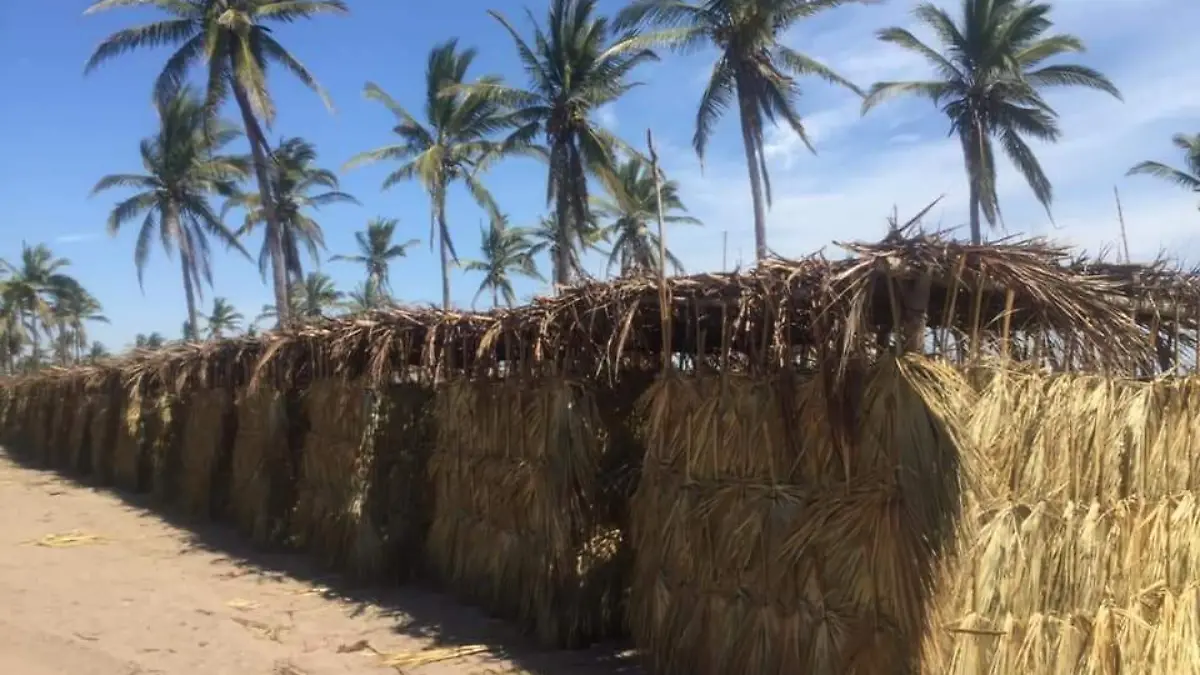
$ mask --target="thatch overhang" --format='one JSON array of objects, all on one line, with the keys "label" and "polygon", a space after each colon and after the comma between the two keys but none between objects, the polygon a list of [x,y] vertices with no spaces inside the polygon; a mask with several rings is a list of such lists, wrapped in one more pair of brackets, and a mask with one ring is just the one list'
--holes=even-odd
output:
[{"label": "thatch overhang", "polygon": [[142,350],[97,366],[44,370],[34,375],[8,378],[8,386],[95,377],[118,370],[126,386],[169,388],[272,382],[276,387],[317,377],[366,378],[370,382],[441,379],[456,374],[478,375],[551,372],[613,378],[630,369],[658,368],[665,364],[747,369],[826,368],[892,351],[922,351],[960,362],[999,357],[1020,359],[1053,369],[1148,373],[1174,370],[1195,360],[1196,331],[1200,323],[1200,275],[1157,261],[1149,265],[1115,264],[1073,257],[1069,249],[1036,239],[974,246],[933,235],[892,236],[880,242],[838,244],[847,255],[835,260],[820,254],[798,260],[770,259],[747,271],[666,278],[638,277],[580,284],[521,307],[480,313],[405,307],[307,323],[258,336],[203,343],[177,343],[158,350]]}]

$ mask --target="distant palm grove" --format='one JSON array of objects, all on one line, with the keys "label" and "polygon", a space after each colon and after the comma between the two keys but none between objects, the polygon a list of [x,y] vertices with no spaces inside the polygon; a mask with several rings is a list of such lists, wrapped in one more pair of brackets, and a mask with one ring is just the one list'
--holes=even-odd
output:
[{"label": "distant palm grove", "polygon": [[[158,126],[129,141],[129,156],[141,155],[141,173],[98,176],[94,192],[114,200],[105,226],[110,234],[134,231],[133,263],[138,280],[155,248],[176,260],[185,299],[179,332],[138,335],[133,347],[154,350],[173,340],[218,339],[341,313],[365,312],[395,305],[405,286],[395,272],[410,256],[432,253],[440,263],[443,308],[451,309],[451,270],[478,275],[473,304],[514,305],[514,278],[542,280],[550,292],[589,278],[583,256],[594,251],[606,258],[606,272],[622,276],[681,273],[684,265],[660,240],[661,227],[700,227],[678,185],[653,167],[642,134],[623,139],[599,122],[599,112],[636,86],[638,70],[673,53],[703,50],[714,55],[708,77],[696,90],[693,147],[701,161],[722,116],[736,118],[744,153],[757,260],[771,255],[767,216],[773,199],[764,144],[767,131],[780,126],[812,148],[798,105],[802,80],[820,80],[860,95],[864,115],[897,96],[924,98],[961,144],[968,209],[962,216],[974,243],[981,244],[1001,213],[995,177],[999,151],[1013,164],[1048,213],[1053,203],[1052,183],[1027,141],[1057,141],[1064,132],[1046,95],[1056,88],[1086,88],[1119,99],[1120,91],[1104,74],[1068,59],[1085,51],[1083,39],[1054,31],[1051,0],[961,0],[953,11],[928,2],[915,7],[915,18],[937,40],[926,43],[904,28],[882,29],[877,38],[928,62],[928,80],[855,84],[785,41],[788,29],[815,15],[869,0],[634,0],[613,17],[601,16],[594,0],[547,0],[521,23],[493,10],[496,29],[509,38],[524,72],[515,82],[482,72],[476,50],[451,38],[433,47],[424,66],[423,89],[398,92],[365,81],[364,95],[394,115],[394,127],[378,129],[379,146],[364,149],[339,167],[294,129],[275,142],[274,84],[280,77],[298,80],[325,106],[333,105],[318,79],[287,46],[287,25],[301,20],[326,21],[350,13],[346,0],[98,0],[84,14],[139,7],[159,13],[153,22],[121,29],[98,44],[84,73],[120,67],[120,58],[131,51],[170,46],[158,75],[145,86],[158,114]],[[18,259],[0,261],[0,372],[14,373],[105,358],[110,350],[89,338],[88,325],[106,321],[101,304],[71,274],[71,264],[44,245],[25,244]],[[375,162],[389,168],[381,190],[412,180],[428,195],[430,220],[421,240],[385,214],[363,219],[354,250],[327,253],[319,209],[329,204],[358,202],[340,188],[339,172]],[[535,157],[545,168],[546,211],[536,223],[511,223],[501,199],[488,189],[488,171],[512,157]],[[204,298],[213,281],[213,255],[232,255],[257,264],[275,302],[247,315],[223,298]],[[1129,170],[1200,192],[1200,136],[1179,134],[1172,140],[1185,157],[1180,168],[1143,160]],[[460,258],[451,225],[464,217],[448,208],[447,190],[462,185],[484,213],[478,259]],[[341,290],[317,267],[324,261],[361,269],[361,284]]]}]

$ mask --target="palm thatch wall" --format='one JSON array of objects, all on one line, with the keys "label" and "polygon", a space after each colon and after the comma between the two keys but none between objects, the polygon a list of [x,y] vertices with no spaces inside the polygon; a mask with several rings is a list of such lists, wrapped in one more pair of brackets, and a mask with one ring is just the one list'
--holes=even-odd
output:
[{"label": "palm thatch wall", "polygon": [[289,395],[276,389],[265,387],[243,389],[238,397],[236,435],[233,442],[230,483],[230,509],[232,518],[242,532],[260,546],[283,544],[287,538],[287,523],[294,500],[294,490],[296,467],[290,452]]},{"label": "palm thatch wall", "polygon": [[633,508],[636,569],[631,592],[630,616],[634,637],[655,673],[896,673],[917,662],[916,650],[926,621],[926,590],[958,509],[957,448],[943,423],[928,414],[910,365],[888,359],[862,374],[855,392],[855,434],[840,437],[832,420],[827,384],[820,376],[720,374],[664,376],[646,396],[647,454]]},{"label": "palm thatch wall", "polygon": [[303,409],[307,422],[299,463],[296,503],[290,525],[294,544],[313,552],[326,564],[367,576],[376,575],[383,562],[383,542],[366,511],[368,484],[374,465],[375,448],[369,432],[375,407],[374,393],[360,383],[324,378],[310,382],[303,394]]},{"label": "palm thatch wall", "polygon": [[215,387],[196,390],[188,395],[184,404],[180,406],[179,435],[175,442],[179,465],[179,504],[185,514],[199,518],[220,517],[227,511],[229,496],[229,469],[237,423],[233,393],[229,387]]},{"label": "palm thatch wall", "polygon": [[621,561],[622,531],[612,517],[611,492],[605,489],[603,468],[614,464],[610,454],[625,450],[610,442],[613,435],[599,411],[594,388],[583,382],[548,376],[532,381],[517,379],[498,381],[451,380],[439,388],[435,405],[437,443],[428,468],[434,489],[434,508],[428,546],[431,567],[449,587],[494,612],[521,621],[545,643],[560,646],[580,646],[620,630],[623,579]]},{"label": "palm thatch wall", "polygon": [[925,671],[962,674],[986,672],[1061,673],[1200,673],[1200,501],[1200,379],[1130,381],[1093,376],[1000,370],[977,373],[942,372],[939,388],[947,393],[945,415],[963,427],[963,480],[972,486],[956,536],[956,555],[947,557],[931,602],[937,616],[925,638]]},{"label": "palm thatch wall", "polygon": [[336,567],[374,578],[400,579],[424,572],[556,645],[576,646],[629,629],[655,672],[1173,672],[1200,671],[1195,644],[1192,528],[1196,383],[1200,334],[1200,276],[1157,263],[1139,267],[1072,258],[1067,250],[1036,241],[977,246],[897,231],[879,243],[843,245],[848,257],[766,261],[744,273],[582,284],[522,307],[480,314],[404,308],[291,327],[260,337],[171,346],[94,366],[56,369],[0,380],[0,438],[15,451],[183,504],[199,516],[229,516],[260,543],[302,545]]}]

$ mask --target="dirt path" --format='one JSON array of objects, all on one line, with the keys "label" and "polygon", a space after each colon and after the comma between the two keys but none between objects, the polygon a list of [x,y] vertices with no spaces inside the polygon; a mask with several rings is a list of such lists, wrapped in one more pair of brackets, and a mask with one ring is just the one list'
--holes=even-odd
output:
[{"label": "dirt path", "polygon": [[537,653],[503,624],[439,595],[411,588],[359,593],[340,588],[338,578],[322,577],[302,555],[254,555],[233,532],[218,526],[181,529],[113,492],[83,487],[53,474],[19,466],[0,452],[0,672],[27,675],[130,675],[141,673],[224,675],[320,675],[338,673],[393,673],[433,674],[538,673],[590,674],[630,672],[634,669],[607,651]]}]

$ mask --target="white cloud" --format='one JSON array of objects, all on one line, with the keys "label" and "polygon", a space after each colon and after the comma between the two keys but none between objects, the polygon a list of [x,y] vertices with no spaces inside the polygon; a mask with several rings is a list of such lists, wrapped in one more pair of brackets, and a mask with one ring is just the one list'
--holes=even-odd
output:
[{"label": "white cloud", "polygon": [[[1185,64],[1200,61],[1200,46],[1182,26],[1200,21],[1200,3],[1186,8],[1169,0],[1068,0],[1055,5],[1058,30],[1082,35],[1095,50],[1076,59],[1105,71],[1124,90],[1124,105],[1099,92],[1068,90],[1050,92],[1049,99],[1061,115],[1062,142],[1035,149],[1055,188],[1053,225],[1008,161],[1002,162],[998,179],[1006,224],[1012,232],[1048,236],[1095,251],[1119,237],[1112,186],[1119,183],[1133,254],[1150,257],[1163,248],[1170,254],[1200,262],[1200,216],[1196,196],[1148,178],[1124,178],[1128,166],[1148,157],[1176,162],[1168,142],[1171,133],[1192,129],[1200,115],[1200,89]],[[793,135],[773,130],[766,140],[775,200],[768,217],[770,247],[782,255],[801,256],[835,240],[877,239],[885,232],[885,218],[897,207],[902,220],[941,195],[945,198],[925,219],[929,229],[962,226],[966,220],[966,182],[960,150],[935,108],[922,101],[890,103],[860,119],[857,101],[818,83],[805,89],[813,92],[807,124],[821,155],[813,157]],[[691,211],[706,222],[705,233],[690,232],[672,244],[691,269],[719,269],[723,231],[729,231],[729,251],[742,250],[747,260],[753,256],[752,215],[746,171],[739,144],[710,159],[703,175],[687,155],[669,156],[668,170],[679,180]],[[811,51],[859,83],[926,76],[919,62],[904,59],[904,53],[874,40],[873,31],[881,25],[904,22],[909,3],[905,7],[845,25],[814,35]],[[1150,7],[1168,4],[1171,12],[1150,12]]]}]

